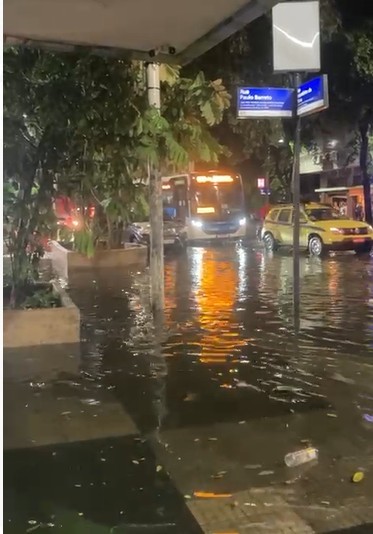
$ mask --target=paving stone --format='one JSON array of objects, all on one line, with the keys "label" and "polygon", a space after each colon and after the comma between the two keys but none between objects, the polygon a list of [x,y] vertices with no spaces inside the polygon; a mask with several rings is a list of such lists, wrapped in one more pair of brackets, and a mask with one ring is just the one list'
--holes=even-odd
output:
[{"label": "paving stone", "polygon": [[231,533],[248,534],[252,533],[281,534],[314,534],[314,530],[293,510],[281,496],[276,494],[270,489],[250,490],[237,493],[228,498],[219,498],[192,500],[188,502],[188,507],[206,534],[222,534]]}]

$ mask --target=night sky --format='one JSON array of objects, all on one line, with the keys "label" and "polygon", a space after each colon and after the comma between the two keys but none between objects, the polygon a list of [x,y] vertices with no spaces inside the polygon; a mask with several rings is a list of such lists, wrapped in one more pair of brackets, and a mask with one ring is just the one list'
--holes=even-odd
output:
[{"label": "night sky", "polygon": [[342,14],[342,18],[343,24],[346,29],[355,28],[362,25],[365,22],[369,21],[373,23],[373,0],[335,0],[337,6]]}]

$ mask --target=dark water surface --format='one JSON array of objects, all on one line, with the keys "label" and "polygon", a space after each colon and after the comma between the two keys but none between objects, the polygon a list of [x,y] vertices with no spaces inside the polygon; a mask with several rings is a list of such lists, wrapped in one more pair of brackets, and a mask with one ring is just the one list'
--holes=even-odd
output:
[{"label": "dark water surface", "polygon": [[[215,248],[190,248],[185,255],[166,257],[166,297],[165,328],[155,333],[149,307],[149,286],[147,273],[84,273],[71,280],[70,295],[81,310],[83,344],[75,373],[70,367],[44,375],[42,371],[18,380],[14,370],[9,380],[5,371],[5,404],[8,397],[33,411],[33,439],[11,444],[5,454],[5,532],[43,531],[76,532],[201,532],[184,502],[194,491],[235,492],[288,482],[289,478],[300,478],[287,500],[299,508],[326,501],[340,507],[351,497],[362,498],[373,489],[372,482],[357,486],[347,482],[356,468],[363,467],[373,477],[373,258],[342,255],[322,259],[303,257],[301,261],[302,300],[299,336],[293,334],[291,256],[284,253],[271,256],[253,246],[232,245]],[[284,453],[301,448],[306,439],[321,451],[318,465],[290,471],[283,464]],[[56,407],[50,418],[57,429],[52,436],[41,412],[53,402]],[[324,527],[314,520],[313,528],[322,533]],[[29,415],[21,425],[32,425]],[[66,357],[70,349],[60,349]],[[17,409],[13,426],[18,424]]]}]

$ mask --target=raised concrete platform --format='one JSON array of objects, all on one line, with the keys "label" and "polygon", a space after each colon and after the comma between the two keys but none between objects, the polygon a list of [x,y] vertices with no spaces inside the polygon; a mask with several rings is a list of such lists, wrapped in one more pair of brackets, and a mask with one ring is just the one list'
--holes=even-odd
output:
[{"label": "raised concrete platform", "polygon": [[54,292],[59,295],[62,305],[60,308],[23,309],[4,309],[3,314],[3,348],[30,347],[44,345],[67,344],[79,343],[80,339],[80,313],[78,309],[67,294],[57,282],[52,282]]},{"label": "raised concrete platform", "polygon": [[74,272],[84,269],[97,268],[124,268],[130,266],[136,265],[140,267],[146,267],[148,260],[148,251],[146,246],[136,244],[130,245],[126,248],[107,250],[97,250],[93,258],[89,258],[77,252],[67,249],[55,241],[51,241],[51,253],[52,267],[56,274],[66,279]]}]

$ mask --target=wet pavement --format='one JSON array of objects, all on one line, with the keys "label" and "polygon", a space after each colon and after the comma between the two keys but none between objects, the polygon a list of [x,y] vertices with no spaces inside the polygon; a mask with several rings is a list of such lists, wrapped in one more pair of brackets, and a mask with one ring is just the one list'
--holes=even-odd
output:
[{"label": "wet pavement", "polygon": [[[4,365],[5,440],[4,473],[5,494],[4,531],[9,533],[38,532],[98,532],[257,533],[373,533],[373,258],[345,254],[322,259],[301,257],[302,302],[299,334],[293,333],[291,259],[289,252],[269,256],[253,243],[246,246],[234,245],[206,248],[190,248],[185,255],[166,257],[166,307],[164,331],[154,332],[149,306],[148,273],[81,273],[70,281],[70,295],[81,310],[83,341],[78,355],[75,347],[51,347],[34,351],[6,353]],[[319,460],[296,468],[286,468],[283,455],[310,444],[319,449]],[[362,468],[366,478],[358,484],[351,483],[352,474]]]}]

